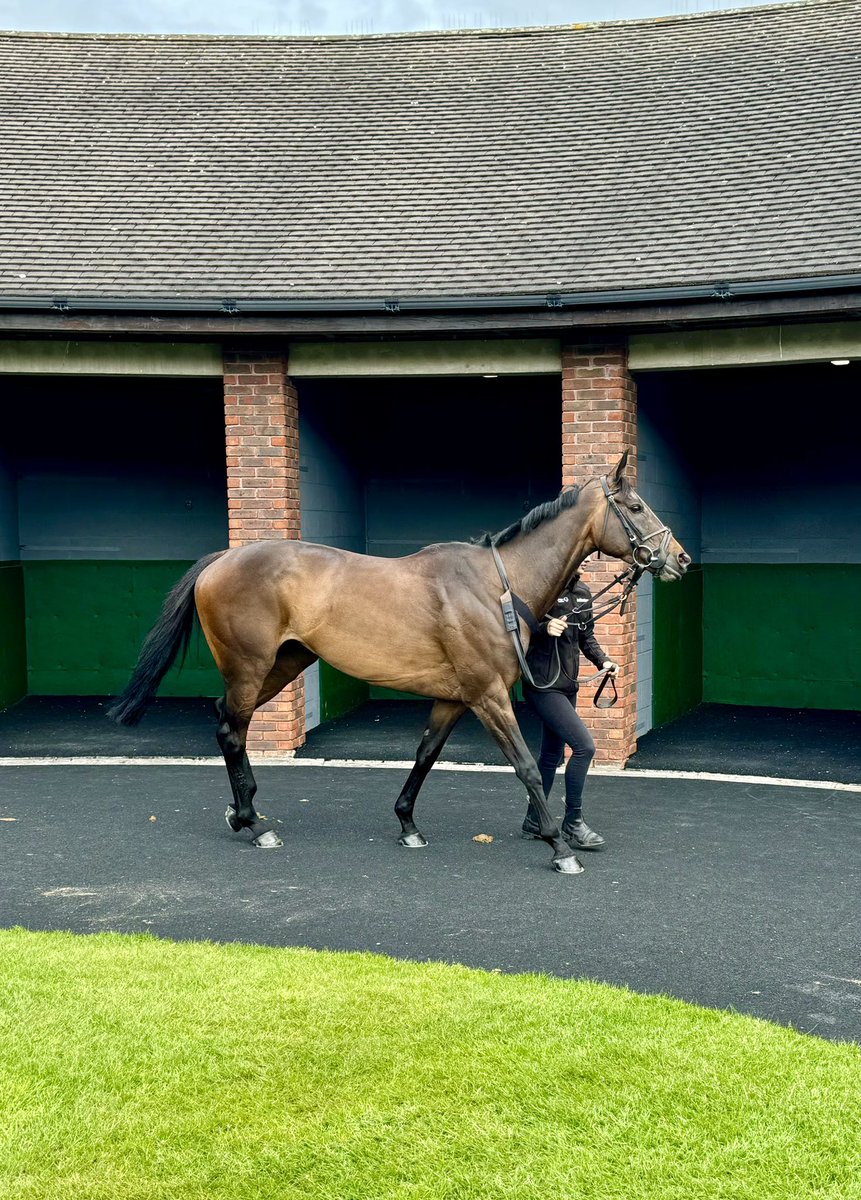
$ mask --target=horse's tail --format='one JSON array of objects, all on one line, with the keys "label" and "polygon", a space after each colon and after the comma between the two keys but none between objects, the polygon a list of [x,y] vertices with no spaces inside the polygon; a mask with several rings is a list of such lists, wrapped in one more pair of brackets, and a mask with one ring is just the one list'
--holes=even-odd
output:
[{"label": "horse's tail", "polygon": [[106,715],[119,724],[129,726],[137,724],[153,699],[164,676],[172,666],[181,648],[184,663],[192,630],[195,613],[194,590],[197,579],[206,567],[226,552],[221,550],[199,560],[177,583],[166,598],[159,619],[147,635],[131,678],[125,689],[108,710]]}]

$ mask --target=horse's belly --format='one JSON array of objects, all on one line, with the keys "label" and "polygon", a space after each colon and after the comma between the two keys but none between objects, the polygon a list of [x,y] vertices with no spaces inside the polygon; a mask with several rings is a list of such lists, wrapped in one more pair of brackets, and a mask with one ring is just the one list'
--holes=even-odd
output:
[{"label": "horse's belly", "polygon": [[376,686],[432,696],[452,694],[451,670],[438,648],[429,646],[426,639],[395,637],[385,634],[371,638],[359,628],[353,632],[331,628],[303,639],[306,645],[335,669]]}]

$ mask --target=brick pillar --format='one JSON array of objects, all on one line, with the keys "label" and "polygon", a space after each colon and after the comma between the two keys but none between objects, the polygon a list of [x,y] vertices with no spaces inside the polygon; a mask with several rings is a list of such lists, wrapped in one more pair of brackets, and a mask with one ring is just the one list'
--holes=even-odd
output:
[{"label": "brick pillar", "polygon": [[[259,349],[226,350],[224,356],[224,383],[230,547],[264,539],[299,538],[301,529],[299,480],[298,395],[288,376],[286,356],[281,350]],[[272,701],[257,711],[249,728],[248,751],[257,757],[289,753],[305,741],[305,714],[303,682],[301,676]]]},{"label": "brick pillar", "polygon": [[[562,408],[563,484],[584,482],[588,477],[602,474],[618,460],[626,446],[634,452],[628,464],[628,476],[634,481],[636,470],[636,386],[627,369],[627,344],[592,345],[565,345],[562,352]],[[597,748],[596,764],[622,765],[636,748],[636,603],[633,597],[623,618],[617,610],[597,623],[596,635],[600,645],[622,668],[617,684],[620,699],[614,709],[600,710],[591,706],[592,687],[585,687],[579,708],[594,734]],[[601,589],[623,568],[619,560],[593,557],[584,577],[593,592]],[[588,672],[591,664],[582,663],[581,670]]]}]

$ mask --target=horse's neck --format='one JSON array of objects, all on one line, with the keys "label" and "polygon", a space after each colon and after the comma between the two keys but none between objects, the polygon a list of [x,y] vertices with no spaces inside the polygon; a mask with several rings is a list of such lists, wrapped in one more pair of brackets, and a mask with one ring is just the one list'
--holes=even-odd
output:
[{"label": "horse's neck", "polygon": [[539,618],[544,615],[584,558],[595,548],[588,534],[588,518],[578,505],[541,524],[528,534],[518,534],[502,551],[512,588],[529,606]]}]

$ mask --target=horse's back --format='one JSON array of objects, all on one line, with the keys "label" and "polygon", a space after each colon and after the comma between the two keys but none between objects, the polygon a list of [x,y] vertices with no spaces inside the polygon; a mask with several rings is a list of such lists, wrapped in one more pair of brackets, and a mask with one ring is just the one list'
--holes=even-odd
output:
[{"label": "horse's back", "polygon": [[346,673],[375,682],[437,694],[441,656],[440,635],[443,598],[452,591],[448,583],[463,574],[464,562],[475,548],[467,543],[441,543],[400,558],[382,558],[297,539],[255,542],[228,551],[201,574],[196,595],[201,622],[209,641],[239,640],[250,650],[265,655],[286,641],[295,640]]}]

